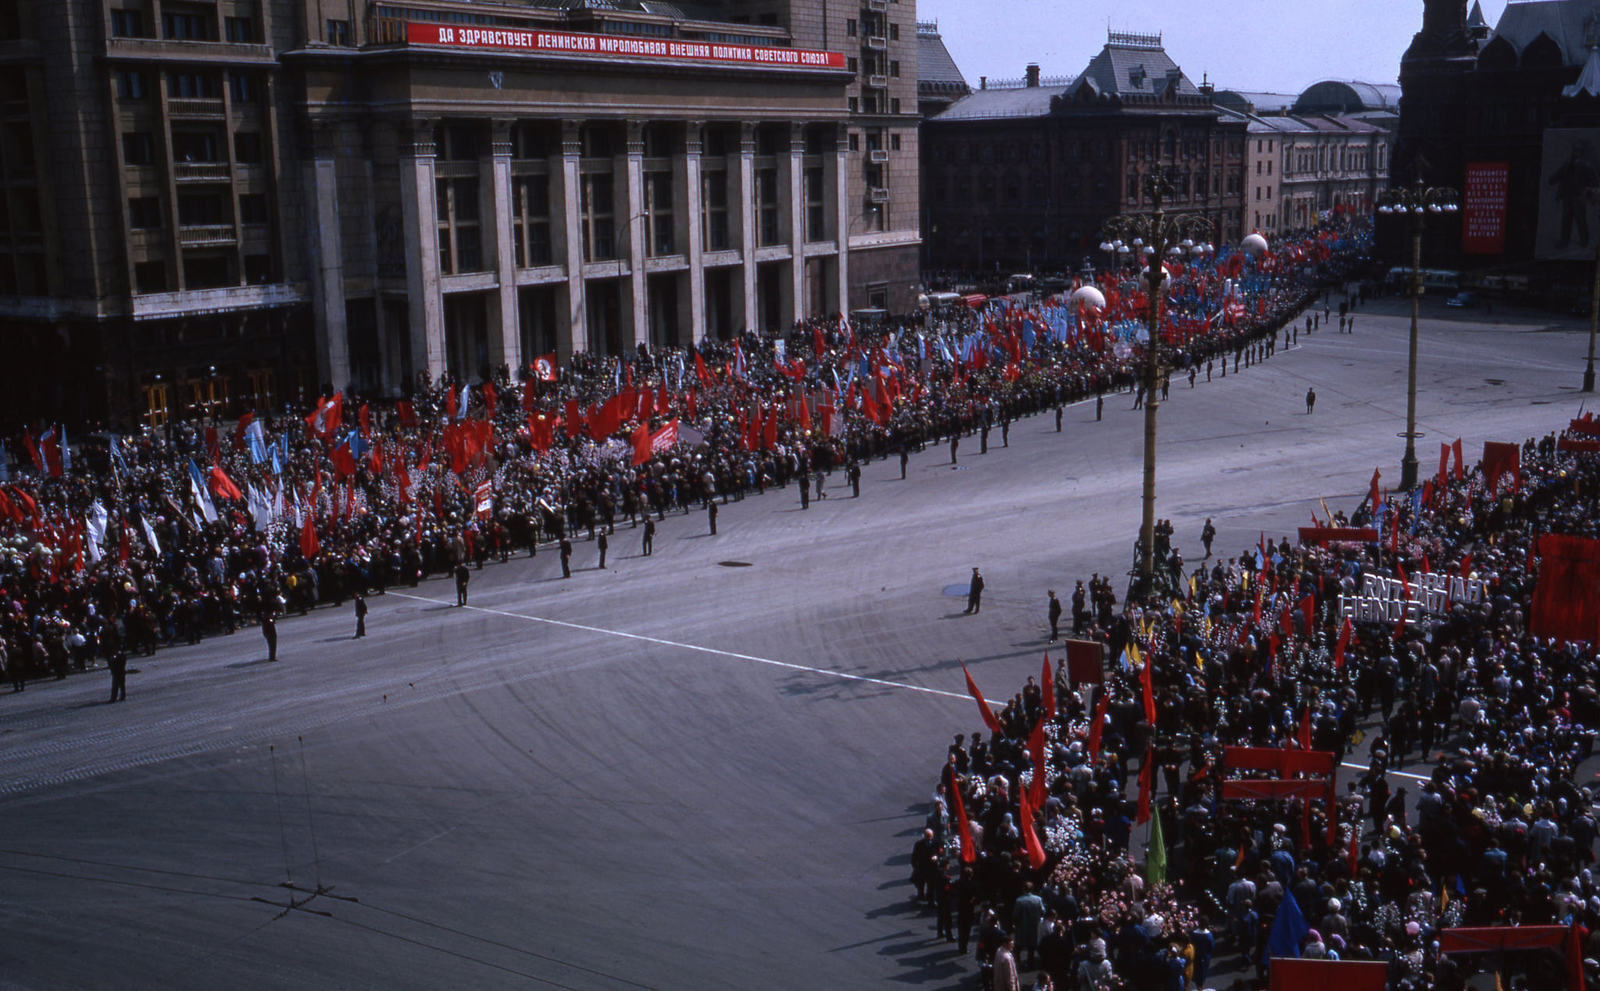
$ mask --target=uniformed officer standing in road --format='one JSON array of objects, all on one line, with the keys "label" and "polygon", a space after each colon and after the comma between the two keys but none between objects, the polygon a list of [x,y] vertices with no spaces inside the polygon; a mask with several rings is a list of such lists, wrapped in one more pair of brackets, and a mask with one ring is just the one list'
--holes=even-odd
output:
[{"label": "uniformed officer standing in road", "polygon": [[564,579],[570,579],[571,575],[571,569],[570,562],[573,551],[572,545],[569,538],[563,536],[560,541],[559,548],[560,560]]},{"label": "uniformed officer standing in road", "polygon": [[1059,635],[1059,624],[1063,609],[1062,605],[1054,590],[1048,590],[1048,615],[1051,631],[1050,642],[1057,642]]},{"label": "uniformed officer standing in road", "polygon": [[656,525],[654,520],[646,517],[642,548],[643,556],[651,556],[653,552],[653,543],[656,531]]},{"label": "uniformed officer standing in road", "polygon": [[984,580],[978,567],[973,567],[969,588],[968,604],[965,614],[974,614],[981,611],[981,597],[984,587]]},{"label": "uniformed officer standing in road", "polygon": [[467,605],[468,595],[468,586],[470,579],[470,572],[464,560],[455,565],[454,573],[458,608]]}]

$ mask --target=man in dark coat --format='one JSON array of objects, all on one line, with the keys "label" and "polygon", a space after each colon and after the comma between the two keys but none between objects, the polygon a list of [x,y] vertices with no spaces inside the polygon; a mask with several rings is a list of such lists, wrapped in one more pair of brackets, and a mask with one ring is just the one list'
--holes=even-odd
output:
[{"label": "man in dark coat", "polygon": [[1059,624],[1063,611],[1063,607],[1054,590],[1048,590],[1048,615],[1051,631],[1050,642],[1057,642],[1059,635]]},{"label": "man in dark coat", "polygon": [[454,573],[457,598],[457,606],[463,607],[468,603],[468,586],[470,579],[470,572],[465,561],[461,561],[455,566]]},{"label": "man in dark coat", "polygon": [[560,541],[559,548],[560,560],[564,579],[570,579],[571,575],[571,569],[570,562],[573,551],[571,542],[567,537],[563,536]]},{"label": "man in dark coat", "polygon": [[363,638],[366,634],[366,618],[368,610],[368,606],[362,593],[358,592],[354,596],[354,609],[356,620],[356,627],[355,638]]},{"label": "man in dark coat", "polygon": [[981,611],[981,597],[984,586],[984,581],[978,568],[974,566],[969,588],[968,604],[964,614],[973,614]]}]

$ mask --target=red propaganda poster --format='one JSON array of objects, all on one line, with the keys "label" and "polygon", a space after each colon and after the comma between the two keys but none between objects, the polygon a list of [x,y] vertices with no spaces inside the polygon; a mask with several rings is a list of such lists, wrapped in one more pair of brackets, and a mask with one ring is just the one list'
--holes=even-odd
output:
[{"label": "red propaganda poster", "polygon": [[530,54],[560,55],[591,59],[624,58],[674,62],[756,66],[769,68],[843,70],[847,60],[842,52],[680,40],[507,28],[461,27],[413,21],[406,24],[406,42],[411,45],[439,46],[460,49],[484,49],[518,51]]},{"label": "red propaganda poster", "polygon": [[1463,211],[1463,249],[1467,254],[1482,255],[1497,255],[1503,252],[1506,233],[1509,163],[1471,163],[1466,166]]}]

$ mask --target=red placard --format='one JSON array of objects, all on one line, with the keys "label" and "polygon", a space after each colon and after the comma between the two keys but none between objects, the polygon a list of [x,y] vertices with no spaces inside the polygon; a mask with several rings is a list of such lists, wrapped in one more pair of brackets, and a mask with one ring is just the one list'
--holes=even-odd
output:
[{"label": "red placard", "polygon": [[1103,664],[1104,646],[1097,641],[1070,640],[1066,642],[1069,678],[1072,685],[1089,684],[1102,684],[1104,680],[1104,668]]},{"label": "red placard", "polygon": [[1274,957],[1270,962],[1271,984],[1272,991],[1383,991],[1387,982],[1388,964],[1380,962],[1367,962],[1287,959]]},{"label": "red placard", "polygon": [[1497,255],[1503,252],[1506,234],[1509,175],[1509,163],[1471,163],[1466,166],[1464,189],[1462,246],[1464,253],[1478,255]]},{"label": "red placard", "polygon": [[1379,539],[1379,533],[1376,529],[1368,528],[1333,527],[1298,527],[1301,544],[1316,544],[1325,546],[1330,543],[1373,543]]},{"label": "red placard", "polygon": [[529,53],[586,56],[598,59],[639,58],[657,61],[744,65],[775,68],[840,70],[847,67],[843,52],[704,42],[684,39],[648,38],[506,28],[467,27],[415,22],[406,23],[406,42],[413,45],[443,46],[451,48],[520,51]]}]

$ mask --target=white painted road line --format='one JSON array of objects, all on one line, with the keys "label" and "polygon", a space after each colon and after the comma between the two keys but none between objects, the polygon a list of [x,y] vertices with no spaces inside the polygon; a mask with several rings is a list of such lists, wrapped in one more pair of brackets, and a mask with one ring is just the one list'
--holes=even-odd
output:
[{"label": "white painted road line", "polygon": [[[501,610],[469,605],[460,608],[482,613],[697,652],[831,678],[869,684],[956,699],[969,700],[968,694],[934,689],[921,686],[803,665],[660,638]],[[447,601],[391,591],[387,595],[435,605],[449,606]]]}]

